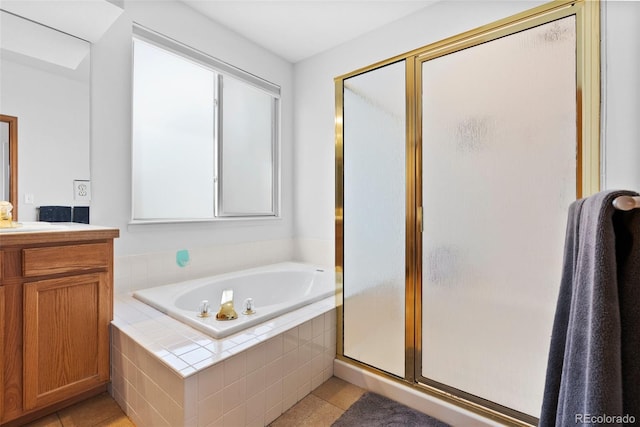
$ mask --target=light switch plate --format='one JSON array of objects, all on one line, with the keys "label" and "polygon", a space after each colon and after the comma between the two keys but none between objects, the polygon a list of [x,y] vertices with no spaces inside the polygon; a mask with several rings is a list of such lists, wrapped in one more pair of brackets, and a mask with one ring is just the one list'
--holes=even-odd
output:
[{"label": "light switch plate", "polygon": [[79,201],[91,201],[91,186],[89,180],[74,180],[74,200]]}]

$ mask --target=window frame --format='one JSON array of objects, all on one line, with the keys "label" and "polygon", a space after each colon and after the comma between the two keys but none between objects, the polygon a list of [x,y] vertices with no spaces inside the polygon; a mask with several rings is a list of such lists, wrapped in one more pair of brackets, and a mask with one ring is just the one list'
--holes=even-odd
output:
[{"label": "window frame", "polygon": [[[182,223],[187,222],[212,222],[234,220],[258,220],[281,219],[281,213],[281,88],[277,85],[173,39],[134,23],[131,42],[131,77],[132,81],[131,102],[132,119],[131,136],[131,169],[132,173],[131,196],[131,209],[130,224]],[[133,107],[134,103],[133,78],[135,67],[134,50],[136,39],[210,70],[213,74],[214,82],[214,133],[212,142],[214,155],[213,164],[214,185],[213,204],[213,216],[201,218],[190,217],[166,218],[136,217],[135,200],[136,190],[134,181],[136,165],[134,158],[135,144],[133,136]],[[222,83],[225,77],[232,78],[265,93],[271,97],[271,210],[255,212],[232,212],[225,209],[222,197],[222,173],[224,162],[222,151],[223,144],[221,132],[221,127],[223,110]]]},{"label": "window frame", "polygon": [[279,180],[280,175],[279,171],[280,159],[279,154],[280,136],[280,98],[272,96],[271,99],[271,163],[272,167],[271,196],[271,212],[267,211],[255,213],[251,215],[247,215],[225,209],[223,201],[224,193],[223,177],[224,165],[222,153],[224,145],[224,138],[221,137],[220,132],[224,131],[223,126],[223,110],[219,105],[224,103],[224,96],[223,83],[226,76],[217,72],[215,86],[216,90],[215,123],[214,137],[216,142],[214,151],[215,155],[214,165],[215,171],[214,217],[219,218],[260,217],[265,217],[278,216],[279,208],[280,181]]}]

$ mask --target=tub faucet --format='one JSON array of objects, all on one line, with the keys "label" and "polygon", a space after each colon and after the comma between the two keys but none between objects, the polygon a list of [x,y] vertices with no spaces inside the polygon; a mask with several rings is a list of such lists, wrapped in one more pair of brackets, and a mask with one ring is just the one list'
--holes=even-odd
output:
[{"label": "tub faucet", "polygon": [[233,302],[233,290],[227,289],[228,290],[223,290],[220,309],[216,316],[216,320],[232,320],[237,318],[238,316],[234,309]]},{"label": "tub faucet", "polygon": [[202,300],[199,306],[198,313],[198,317],[209,317],[210,313],[210,306],[208,300]]},{"label": "tub faucet", "polygon": [[248,298],[244,301],[243,308],[244,306],[243,314],[249,315],[254,314],[255,314],[253,299],[252,298]]}]

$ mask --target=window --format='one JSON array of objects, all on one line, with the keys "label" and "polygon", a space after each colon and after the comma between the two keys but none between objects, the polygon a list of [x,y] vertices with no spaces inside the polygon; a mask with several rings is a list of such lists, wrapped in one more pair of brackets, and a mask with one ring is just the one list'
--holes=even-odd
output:
[{"label": "window", "polygon": [[133,221],[197,221],[228,217],[278,217],[279,87],[178,43],[139,27],[134,27],[133,54],[132,214]]}]

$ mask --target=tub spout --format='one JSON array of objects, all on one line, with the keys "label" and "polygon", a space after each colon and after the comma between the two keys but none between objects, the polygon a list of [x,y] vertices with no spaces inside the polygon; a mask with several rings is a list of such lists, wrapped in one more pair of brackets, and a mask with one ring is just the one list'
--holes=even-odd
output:
[{"label": "tub spout", "polygon": [[233,290],[224,290],[222,294],[220,310],[216,315],[216,320],[232,320],[238,317],[233,305]]}]

